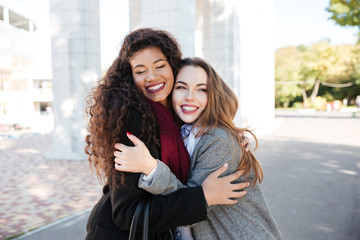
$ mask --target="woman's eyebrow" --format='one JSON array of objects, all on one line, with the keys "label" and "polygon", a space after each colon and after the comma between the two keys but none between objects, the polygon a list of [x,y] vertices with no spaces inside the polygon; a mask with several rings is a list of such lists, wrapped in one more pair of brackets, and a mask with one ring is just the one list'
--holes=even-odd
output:
[{"label": "woman's eyebrow", "polygon": [[162,61],[167,61],[165,60],[161,58],[153,62],[156,63]]},{"label": "woman's eyebrow", "polygon": [[207,84],[203,83],[199,83],[201,84],[197,84],[197,86],[206,86],[207,88]]},{"label": "woman's eyebrow", "polygon": [[[154,64],[159,62],[164,61],[166,62],[166,60],[165,60],[161,58],[153,62]],[[145,67],[145,65],[143,64],[139,64],[133,67],[133,69],[134,69],[138,67]]]},{"label": "woman's eyebrow", "polygon": [[139,64],[135,66],[132,68],[134,69],[138,67],[146,67],[142,64]]},{"label": "woman's eyebrow", "polygon": [[187,83],[179,80],[178,82],[177,80],[175,84],[180,84],[187,85]]}]

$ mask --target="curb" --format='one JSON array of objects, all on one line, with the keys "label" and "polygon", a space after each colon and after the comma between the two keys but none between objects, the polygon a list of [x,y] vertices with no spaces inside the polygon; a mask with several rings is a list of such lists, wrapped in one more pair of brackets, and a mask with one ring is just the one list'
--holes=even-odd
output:
[{"label": "curb", "polygon": [[51,223],[28,232],[18,237],[13,239],[14,240],[20,240],[35,234],[46,230],[54,226],[59,225],[75,218],[92,210],[92,208],[89,208],[85,210],[77,213],[73,215],[66,217]]}]

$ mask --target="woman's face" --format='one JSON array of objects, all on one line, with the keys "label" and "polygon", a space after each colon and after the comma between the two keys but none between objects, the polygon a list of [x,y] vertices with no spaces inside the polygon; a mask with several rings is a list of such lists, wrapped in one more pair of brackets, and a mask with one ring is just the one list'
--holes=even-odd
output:
[{"label": "woman's face", "polygon": [[208,101],[207,92],[207,75],[205,71],[201,67],[193,66],[186,66],[181,68],[176,78],[174,89],[172,95],[172,99],[173,107],[176,113],[183,122],[188,123],[192,123],[197,120],[200,115],[205,109],[207,105]]},{"label": "woman's face", "polygon": [[166,57],[159,48],[155,47],[151,47],[139,51],[130,59],[130,63],[132,68],[133,77],[136,85],[148,98],[155,102],[159,102],[165,106],[167,102],[167,98],[171,92],[174,84],[174,78],[172,69]]}]

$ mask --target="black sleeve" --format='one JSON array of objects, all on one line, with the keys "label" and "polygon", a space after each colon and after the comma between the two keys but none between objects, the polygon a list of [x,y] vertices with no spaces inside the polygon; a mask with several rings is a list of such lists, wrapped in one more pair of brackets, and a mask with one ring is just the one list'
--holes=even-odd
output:
[{"label": "black sleeve", "polygon": [[[137,187],[140,174],[127,173],[125,176],[125,184],[110,184],[110,191],[112,206],[112,210],[113,220],[120,229],[129,231],[133,214],[139,202],[145,199],[150,202],[149,227],[149,231],[158,233],[163,232],[172,227],[192,224],[206,219],[207,210],[205,197],[201,186],[189,188],[180,189],[166,196],[160,195],[153,195]],[[135,111],[131,112],[126,131],[138,136],[142,125],[141,120],[140,113]],[[132,145],[129,141],[124,139],[124,144],[128,145]],[[149,149],[157,149],[153,146],[148,146]],[[141,229],[141,220],[138,226]],[[155,155],[159,155],[159,153],[154,153],[150,150]]]}]

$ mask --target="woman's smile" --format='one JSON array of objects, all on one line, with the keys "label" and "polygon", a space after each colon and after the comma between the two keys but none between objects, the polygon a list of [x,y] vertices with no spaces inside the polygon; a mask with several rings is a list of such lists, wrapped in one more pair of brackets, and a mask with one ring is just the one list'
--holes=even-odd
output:
[{"label": "woman's smile", "polygon": [[191,105],[183,104],[185,105],[181,105],[181,107],[182,111],[186,114],[192,114],[196,112],[199,108],[199,107]]},{"label": "woman's smile", "polygon": [[156,84],[152,84],[145,87],[148,92],[151,93],[155,93],[160,91],[164,89],[165,85],[165,83],[160,83]]}]

